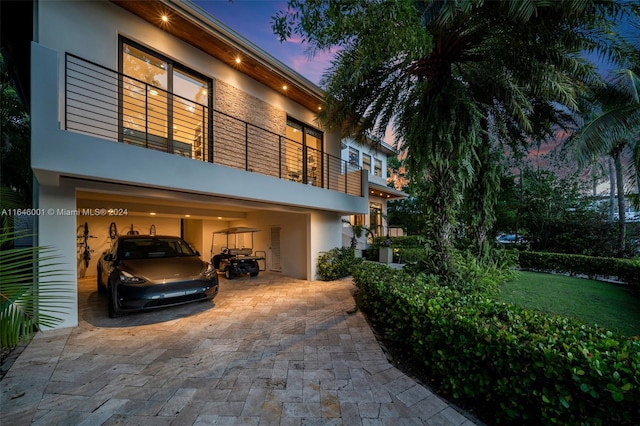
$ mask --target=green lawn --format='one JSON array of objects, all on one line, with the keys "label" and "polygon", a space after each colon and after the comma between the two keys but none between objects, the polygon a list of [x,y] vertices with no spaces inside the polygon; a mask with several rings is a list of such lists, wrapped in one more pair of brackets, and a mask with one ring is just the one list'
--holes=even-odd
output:
[{"label": "green lawn", "polygon": [[596,281],[550,274],[527,272],[519,272],[516,279],[503,285],[497,297],[498,300],[530,308],[536,308],[549,313],[575,318],[629,336],[640,336],[640,298],[629,290],[620,286]]}]

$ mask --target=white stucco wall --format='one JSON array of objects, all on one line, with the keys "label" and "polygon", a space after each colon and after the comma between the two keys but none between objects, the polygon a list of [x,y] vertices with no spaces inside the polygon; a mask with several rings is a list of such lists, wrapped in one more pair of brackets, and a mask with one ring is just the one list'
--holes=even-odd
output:
[{"label": "white stucco wall", "polygon": [[[369,172],[369,180],[386,186],[386,180],[388,176],[387,169],[387,154],[378,150],[374,146],[368,145],[363,145],[359,144],[351,138],[346,138],[342,141],[347,148],[341,150],[340,156],[343,161],[349,161],[349,147],[353,147],[359,151],[359,162],[358,166],[363,167],[363,153],[369,154],[372,158],[371,165],[371,169]],[[375,166],[374,159],[380,160],[382,164],[382,173],[380,177],[373,175]]]},{"label": "white stucco wall", "polygon": [[56,263],[56,270],[62,271],[62,275],[42,278],[39,282],[56,282],[57,294],[69,302],[54,315],[62,320],[56,328],[75,326],[78,324],[77,295],[77,285],[76,272],[77,268],[76,249],[76,216],[66,215],[62,212],[75,209],[75,189],[63,186],[57,187],[40,186],[34,207],[45,210],[45,214],[38,215],[38,228],[39,232],[36,244],[43,247],[49,247],[54,250],[52,254],[57,257],[52,261],[40,260],[40,268],[44,271],[48,270],[43,265],[50,263]]}]

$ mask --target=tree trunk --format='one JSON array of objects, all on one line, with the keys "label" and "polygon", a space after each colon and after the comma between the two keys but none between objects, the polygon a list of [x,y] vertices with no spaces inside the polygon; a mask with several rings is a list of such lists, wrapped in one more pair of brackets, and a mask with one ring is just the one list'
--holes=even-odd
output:
[{"label": "tree trunk", "polygon": [[609,157],[609,180],[610,184],[609,201],[609,207],[608,218],[609,222],[613,222],[614,216],[615,206],[616,180],[614,170],[614,161],[613,157]]},{"label": "tree trunk", "polygon": [[619,221],[618,224],[618,243],[619,257],[624,257],[625,250],[626,230],[625,205],[623,174],[621,156],[621,148],[614,151],[613,156],[615,165],[618,206]]}]

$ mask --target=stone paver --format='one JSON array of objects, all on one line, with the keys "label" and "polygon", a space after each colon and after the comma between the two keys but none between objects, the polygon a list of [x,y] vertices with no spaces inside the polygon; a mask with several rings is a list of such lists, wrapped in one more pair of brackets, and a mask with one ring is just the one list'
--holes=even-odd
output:
[{"label": "stone paver", "polygon": [[79,283],[79,327],[38,333],[16,360],[1,382],[0,425],[209,425],[213,424],[282,425],[473,425],[474,421],[391,365],[362,314],[348,312],[354,308],[351,279],[328,282],[312,282],[294,279],[271,273],[262,273],[258,278],[241,277],[229,282],[221,276],[221,290],[214,302],[203,302],[111,319],[107,315],[105,297],[97,293],[94,279],[82,279]]}]

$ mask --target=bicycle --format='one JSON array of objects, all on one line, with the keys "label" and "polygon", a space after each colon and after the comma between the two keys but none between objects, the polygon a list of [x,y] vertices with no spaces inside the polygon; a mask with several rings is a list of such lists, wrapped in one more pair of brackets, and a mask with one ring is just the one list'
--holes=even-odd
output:
[{"label": "bicycle", "polygon": [[92,238],[97,238],[97,237],[89,234],[89,227],[86,221],[84,225],[84,230],[83,234],[76,236],[82,241],[78,245],[84,248],[83,250],[82,257],[84,261],[86,267],[88,267],[91,259],[91,253],[95,251],[91,249],[89,245],[89,239]]},{"label": "bicycle", "polygon": [[126,235],[131,236],[135,235],[139,235],[139,231],[134,229],[134,225],[132,224],[131,223],[130,229],[127,233]]}]

